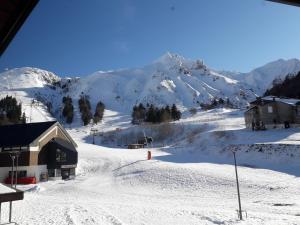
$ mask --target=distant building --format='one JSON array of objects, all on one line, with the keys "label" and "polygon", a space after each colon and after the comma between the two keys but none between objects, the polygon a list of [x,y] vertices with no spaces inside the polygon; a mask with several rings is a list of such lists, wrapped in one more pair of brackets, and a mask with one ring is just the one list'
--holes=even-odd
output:
[{"label": "distant building", "polygon": [[144,144],[129,144],[128,147],[128,149],[139,149],[144,148]]},{"label": "distant building", "polygon": [[[77,165],[78,158],[78,154],[76,149],[77,145],[64,128],[57,121],[52,121],[50,122],[31,123],[0,126],[0,183],[10,178],[12,167],[12,161],[11,156],[19,152],[18,163],[18,171],[17,175],[19,184],[31,178],[36,181],[58,178],[66,179],[75,176],[75,169]],[[16,167],[17,158],[15,158],[14,162]]]},{"label": "distant building", "polygon": [[276,98],[278,97],[269,96],[268,97],[258,98],[254,101],[250,103],[250,107],[245,113],[245,119],[246,127],[255,130],[274,128],[281,127],[288,128],[291,126],[300,125],[300,99]]}]

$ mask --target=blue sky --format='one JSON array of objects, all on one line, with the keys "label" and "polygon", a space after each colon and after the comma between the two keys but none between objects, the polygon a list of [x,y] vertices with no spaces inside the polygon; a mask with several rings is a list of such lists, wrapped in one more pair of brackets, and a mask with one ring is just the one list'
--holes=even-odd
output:
[{"label": "blue sky", "polygon": [[133,0],[40,0],[38,5],[1,58],[0,63],[0,71],[9,68],[31,66],[49,70],[63,76],[72,76],[89,74],[98,70],[107,70],[123,68],[140,67],[153,61],[168,51],[180,54],[187,58],[195,59],[200,58],[210,67],[221,70],[233,70],[245,72],[276,59],[300,58],[300,8],[267,2],[262,0]]}]

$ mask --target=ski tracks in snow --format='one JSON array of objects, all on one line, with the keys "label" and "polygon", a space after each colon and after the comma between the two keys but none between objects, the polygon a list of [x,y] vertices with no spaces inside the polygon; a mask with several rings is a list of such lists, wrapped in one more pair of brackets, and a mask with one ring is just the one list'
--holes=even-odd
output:
[{"label": "ski tracks in snow", "polygon": [[124,223],[120,221],[117,217],[108,212],[99,206],[99,204],[92,204],[88,206],[83,206],[78,204],[74,204],[65,212],[66,222],[70,225],[123,225]]}]

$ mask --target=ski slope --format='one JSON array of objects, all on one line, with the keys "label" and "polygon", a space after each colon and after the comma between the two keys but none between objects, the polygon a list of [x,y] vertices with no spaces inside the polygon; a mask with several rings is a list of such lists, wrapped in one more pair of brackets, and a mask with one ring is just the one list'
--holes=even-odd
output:
[{"label": "ski slope", "polygon": [[87,144],[79,144],[80,159],[78,169],[78,175],[75,180],[63,181],[53,181],[40,184],[28,190],[25,194],[25,199],[14,204],[14,219],[21,224],[33,225],[38,224],[85,224],[89,225],[96,224],[102,225],[111,224],[131,224],[135,225],[146,224],[192,224],[272,224],[276,225],[293,224],[299,224],[300,198],[300,178],[291,175],[269,170],[243,167],[239,167],[241,190],[242,206],[247,212],[247,218],[241,222],[237,220],[237,201],[234,171],[234,167],[229,164],[217,164],[204,161],[196,163],[171,163],[157,158],[165,156],[165,153],[159,150],[152,150],[155,159],[146,162],[146,150],[138,150],[108,149]]},{"label": "ski slope", "polygon": [[[128,69],[106,72],[98,72],[83,78],[61,78],[48,71],[32,68],[23,68],[11,70],[0,74],[0,97],[12,95],[22,102],[22,107],[28,117],[26,121],[33,122],[45,121],[57,119],[61,121],[61,101],[63,96],[71,95],[75,104],[82,92],[90,95],[93,108],[99,99],[106,104],[106,108],[103,121],[95,125],[82,126],[76,103],[74,124],[65,126],[78,145],[79,159],[76,179],[65,181],[51,181],[34,185],[18,186],[25,191],[25,200],[14,203],[14,219],[18,224],[31,225],[85,225],[130,224],[134,225],[197,224],[242,224],[255,225],[259,224],[284,225],[300,224],[300,170],[299,128],[254,132],[245,129],[242,109],[217,109],[206,111],[198,110],[194,116],[187,110],[200,104],[196,101],[207,102],[216,97],[227,97],[242,107],[256,95],[261,95],[274,79],[282,76],[274,71],[289,73],[298,72],[300,64],[298,60],[279,60],[245,74],[226,72],[218,72],[205,66],[202,61],[187,60],[178,55],[168,53],[149,65],[138,69]],[[177,103],[184,112],[182,120],[166,124],[151,126],[133,126],[130,122],[130,111],[133,105],[142,101],[152,102],[156,104]],[[126,141],[131,142],[144,133],[155,138],[151,149],[153,160],[146,160],[148,149],[130,150],[126,149]],[[232,153],[232,147],[238,150],[237,157],[244,220],[238,221],[236,211],[238,207]],[[98,129],[100,136],[96,136],[96,145],[91,145],[90,131],[92,127]],[[53,109],[53,116],[49,114],[45,106],[46,102],[51,102]],[[7,220],[8,204],[2,204],[4,214],[2,221]],[[52,85],[59,81],[61,86]]]},{"label": "ski slope", "polygon": [[[242,206],[245,211],[243,221],[238,221],[236,211],[238,207],[232,154],[228,151],[222,153],[226,137],[226,142],[238,144],[242,140],[246,140],[244,135],[251,137],[244,143],[266,143],[276,137],[278,143],[296,146],[300,137],[299,130],[275,130],[263,132],[253,132],[244,129],[243,120],[241,112],[236,110],[229,110],[219,109],[206,112],[199,112],[192,117],[186,116],[182,121],[178,122],[187,126],[195,125],[202,126],[204,122],[207,129],[201,131],[192,143],[187,144],[183,138],[176,146],[168,145],[149,149],[153,156],[152,160],[146,160],[148,149],[129,150],[115,146],[111,148],[89,144],[90,140],[85,137],[89,135],[88,128],[72,128],[67,130],[78,144],[79,160],[76,179],[65,181],[51,181],[34,185],[18,186],[25,191],[25,200],[14,203],[14,220],[20,224],[31,225],[66,224],[79,225],[84,224],[88,225],[129,224],[135,225],[146,224],[162,225],[167,224],[193,224],[245,224],[254,225],[258,224],[291,225],[300,224],[300,200],[299,155],[291,157],[285,155],[285,150],[281,153],[273,149],[272,154],[257,152],[246,152],[240,149],[237,154]],[[110,116],[119,121],[121,125],[129,119],[112,113],[102,125],[103,130],[108,130],[112,122]],[[8,204],[1,206],[7,214]],[[96,137],[96,143],[100,142],[100,137]],[[8,218],[6,213],[3,219]]]}]

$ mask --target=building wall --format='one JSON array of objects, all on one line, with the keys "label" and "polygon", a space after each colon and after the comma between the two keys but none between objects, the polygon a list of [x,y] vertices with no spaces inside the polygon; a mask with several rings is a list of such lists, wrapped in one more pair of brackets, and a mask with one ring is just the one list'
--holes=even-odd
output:
[{"label": "building wall", "polygon": [[[251,128],[252,121],[261,121],[266,125],[274,127],[278,127],[283,124],[286,120],[287,121],[291,124],[300,124],[300,105],[298,110],[295,109],[297,108],[293,105],[277,101],[272,101],[274,102],[270,102],[263,105],[257,105],[258,111],[258,115],[255,115],[255,110],[250,110],[246,112],[245,113],[245,118],[246,126],[247,128]],[[271,106],[272,110],[270,112],[270,108]]]},{"label": "building wall", "polygon": [[[12,160],[9,153],[2,152],[0,155],[0,170],[2,170],[2,167],[10,167],[12,164]],[[29,166],[30,158],[30,152],[28,151],[23,151],[25,152],[21,152],[18,159],[20,167],[21,166]],[[14,159],[15,163],[16,163],[16,158],[15,161]]]},{"label": "building wall", "polygon": [[53,129],[52,129],[40,139],[38,144],[39,148],[40,151],[41,149],[44,145],[45,145],[53,138],[57,137],[57,129],[58,129],[56,125]]},{"label": "building wall", "polygon": [[300,105],[297,105],[295,110],[294,113],[295,122],[296,124],[300,124]]},{"label": "building wall", "polygon": [[287,104],[281,102],[277,102],[278,118],[279,123],[285,123],[283,122],[288,121],[290,123],[295,123],[295,117],[294,119],[295,110],[295,106]]},{"label": "building wall", "polygon": [[[47,166],[47,161],[48,155],[45,153],[40,155],[42,149],[47,143],[54,138],[60,138],[67,141],[67,142],[72,143],[69,139],[58,126],[54,126],[47,132],[42,134],[39,139],[34,142],[29,146],[28,150],[22,152],[19,158],[19,170],[27,170],[27,176],[35,176],[39,182],[41,173],[48,173]],[[12,162],[9,154],[1,153],[0,156],[0,183],[7,177],[9,172],[11,169]]]},{"label": "building wall", "polygon": [[[276,123],[274,122],[275,120],[277,124],[278,123],[284,123],[285,121],[289,121],[290,123],[294,123],[295,121],[294,116],[294,112],[295,110],[293,106],[285,103],[279,102],[271,102],[273,103],[269,103],[262,106],[258,106],[260,118],[260,120],[264,122],[264,124],[272,124]],[[272,112],[268,110],[271,106],[272,108]]]},{"label": "building wall", "polygon": [[[260,120],[265,124],[272,124],[275,122],[273,121],[277,119],[277,106],[276,102],[271,103],[260,106],[258,106],[259,116],[260,114]],[[272,112],[269,112],[269,107],[272,107]]]},{"label": "building wall", "polygon": [[30,151],[30,164],[31,166],[38,165],[38,157],[40,152],[38,151]]},{"label": "building wall", "polygon": [[60,138],[69,142],[70,142],[68,138],[65,135],[60,129],[58,126],[56,126],[54,127],[46,133],[42,135],[39,140],[37,140],[30,145],[30,151],[40,151],[44,145],[46,145],[51,139],[56,138]]},{"label": "building wall", "polygon": [[252,110],[245,112],[244,116],[245,118],[245,123],[247,128],[251,128],[253,118],[253,114]]},{"label": "building wall", "polygon": [[[20,166],[18,167],[18,171],[25,170],[27,171],[27,176],[30,177],[36,177],[36,178],[38,182],[40,181],[40,177],[42,173],[47,173],[47,166],[45,165],[37,165],[35,166]],[[4,181],[4,179],[8,177],[9,173],[10,170],[11,172],[11,167],[1,167],[0,172],[0,183]]]},{"label": "building wall", "polygon": [[252,122],[255,122],[260,120],[260,117],[258,111],[257,113],[258,109],[256,108],[252,108],[254,109],[251,109],[246,112],[245,111],[244,117],[245,115],[245,119],[246,127],[248,128],[252,128]]}]

